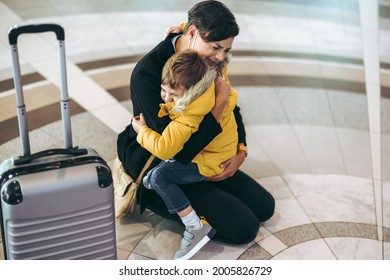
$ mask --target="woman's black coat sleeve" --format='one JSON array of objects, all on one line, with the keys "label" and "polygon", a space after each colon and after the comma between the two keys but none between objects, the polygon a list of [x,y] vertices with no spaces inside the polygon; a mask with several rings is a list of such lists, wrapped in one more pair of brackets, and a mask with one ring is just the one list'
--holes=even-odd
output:
[{"label": "woman's black coat sleeve", "polygon": [[243,121],[242,116],[240,112],[240,108],[237,106],[236,106],[233,112],[236,120],[238,133],[238,143],[243,143],[246,145],[247,145],[246,140],[246,134],[245,127]]}]

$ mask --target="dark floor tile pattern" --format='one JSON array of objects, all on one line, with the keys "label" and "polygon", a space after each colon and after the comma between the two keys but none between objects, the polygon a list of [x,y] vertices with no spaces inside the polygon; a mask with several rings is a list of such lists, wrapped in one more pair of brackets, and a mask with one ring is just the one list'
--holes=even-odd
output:
[{"label": "dark floor tile pattern", "polygon": [[336,80],[332,79],[326,79],[306,77],[292,76],[277,76],[275,75],[271,76],[249,75],[235,76],[229,76],[231,83],[235,86],[263,86],[286,87],[295,87],[314,88],[347,91],[357,93],[361,93],[365,94],[365,84],[363,83]]},{"label": "dark floor tile pattern", "polygon": [[[27,118],[29,130],[30,131],[37,129],[47,124],[57,121],[61,119],[61,113],[59,104],[55,103],[32,111],[27,111]],[[0,122],[0,145],[1,145],[19,136],[19,132],[17,116],[13,118]],[[80,113],[86,110],[72,100],[70,100],[70,111],[72,116]]]},{"label": "dark floor tile pattern", "polygon": [[129,63],[135,63],[139,61],[143,56],[143,54],[139,55],[137,55],[120,57],[107,59],[93,61],[80,63],[76,64],[84,71],[105,67],[113,66],[117,65],[121,65]]},{"label": "dark floor tile pattern", "polygon": [[270,260],[273,256],[264,249],[259,245],[258,244],[254,244],[249,248],[240,256],[239,256],[237,260]]},{"label": "dark floor tile pattern", "polygon": [[378,240],[378,235],[377,226],[373,225],[359,223],[337,222],[325,222],[321,223],[316,223],[314,224],[323,238],[334,237],[347,237],[364,238],[369,239]]},{"label": "dark floor tile pattern", "polygon": [[[30,74],[22,75],[21,80],[22,78],[22,85],[32,84],[37,82],[45,80],[45,78],[41,75],[38,73],[32,73]],[[14,89],[14,83],[13,78],[2,81],[0,81],[0,93],[6,91]]]},{"label": "dark floor tile pattern", "polygon": [[313,224],[305,224],[307,225],[302,225],[285,229],[278,232],[274,234],[276,237],[289,247],[302,243],[306,241],[314,240],[322,238],[321,237],[321,235]]}]

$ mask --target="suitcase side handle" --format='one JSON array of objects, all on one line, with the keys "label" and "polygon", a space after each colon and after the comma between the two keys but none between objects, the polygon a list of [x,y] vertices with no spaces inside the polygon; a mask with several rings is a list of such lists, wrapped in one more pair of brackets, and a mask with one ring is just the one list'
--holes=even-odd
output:
[{"label": "suitcase side handle", "polygon": [[8,36],[10,45],[14,45],[17,44],[17,39],[19,35],[27,33],[35,33],[50,32],[50,31],[55,33],[58,41],[59,40],[64,41],[65,37],[65,33],[63,28],[59,25],[55,24],[33,24],[29,25],[26,25],[17,27],[17,26],[14,27],[10,29]]},{"label": "suitcase side handle", "polygon": [[39,158],[55,155],[71,155],[75,156],[84,155],[88,153],[87,149],[81,149],[77,147],[73,147],[75,148],[63,149],[52,149],[46,150],[39,152],[26,156],[21,157],[13,161],[15,166],[30,163],[30,162]]},{"label": "suitcase side handle", "polygon": [[31,154],[26,113],[26,107],[24,102],[24,98],[22,84],[18,50],[17,45],[17,39],[20,34],[28,33],[55,32],[58,40],[59,61],[61,80],[61,86],[60,90],[61,94],[61,111],[64,140],[64,144],[65,148],[73,148],[72,138],[69,103],[66,68],[65,45],[64,41],[65,36],[63,27],[57,24],[31,24],[33,25],[16,26],[10,29],[8,36],[11,49],[13,69],[14,83],[16,94],[16,99],[18,120],[19,130],[23,156],[27,156]]}]

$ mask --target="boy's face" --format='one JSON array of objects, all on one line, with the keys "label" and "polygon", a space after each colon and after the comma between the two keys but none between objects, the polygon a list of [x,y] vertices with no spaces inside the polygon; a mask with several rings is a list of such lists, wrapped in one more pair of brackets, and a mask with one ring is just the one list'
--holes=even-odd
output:
[{"label": "boy's face", "polygon": [[170,102],[175,102],[175,103],[182,99],[184,94],[184,88],[182,87],[180,87],[176,89],[172,89],[169,85],[165,84],[161,84],[161,97],[165,103]]}]

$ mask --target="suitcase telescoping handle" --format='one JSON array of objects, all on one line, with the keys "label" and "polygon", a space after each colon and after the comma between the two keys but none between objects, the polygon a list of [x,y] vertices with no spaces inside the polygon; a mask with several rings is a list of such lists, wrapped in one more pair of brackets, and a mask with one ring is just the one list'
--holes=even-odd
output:
[{"label": "suitcase telescoping handle", "polygon": [[16,92],[16,96],[18,119],[19,129],[22,147],[23,156],[27,156],[31,154],[29,137],[23,90],[22,88],[21,75],[17,42],[18,36],[27,33],[55,32],[59,45],[60,68],[61,78],[61,110],[65,148],[72,148],[72,138],[69,105],[66,68],[65,55],[65,46],[64,42],[65,36],[63,27],[57,24],[31,24],[33,25],[17,26],[10,29],[8,36],[11,48],[13,68],[14,83]]},{"label": "suitcase telescoping handle", "polygon": [[53,32],[55,32],[58,41],[59,40],[64,41],[65,37],[64,29],[59,25],[55,24],[30,24],[32,25],[28,25],[11,28],[9,32],[9,43],[12,45],[16,45],[18,36],[22,34],[31,33]]}]

